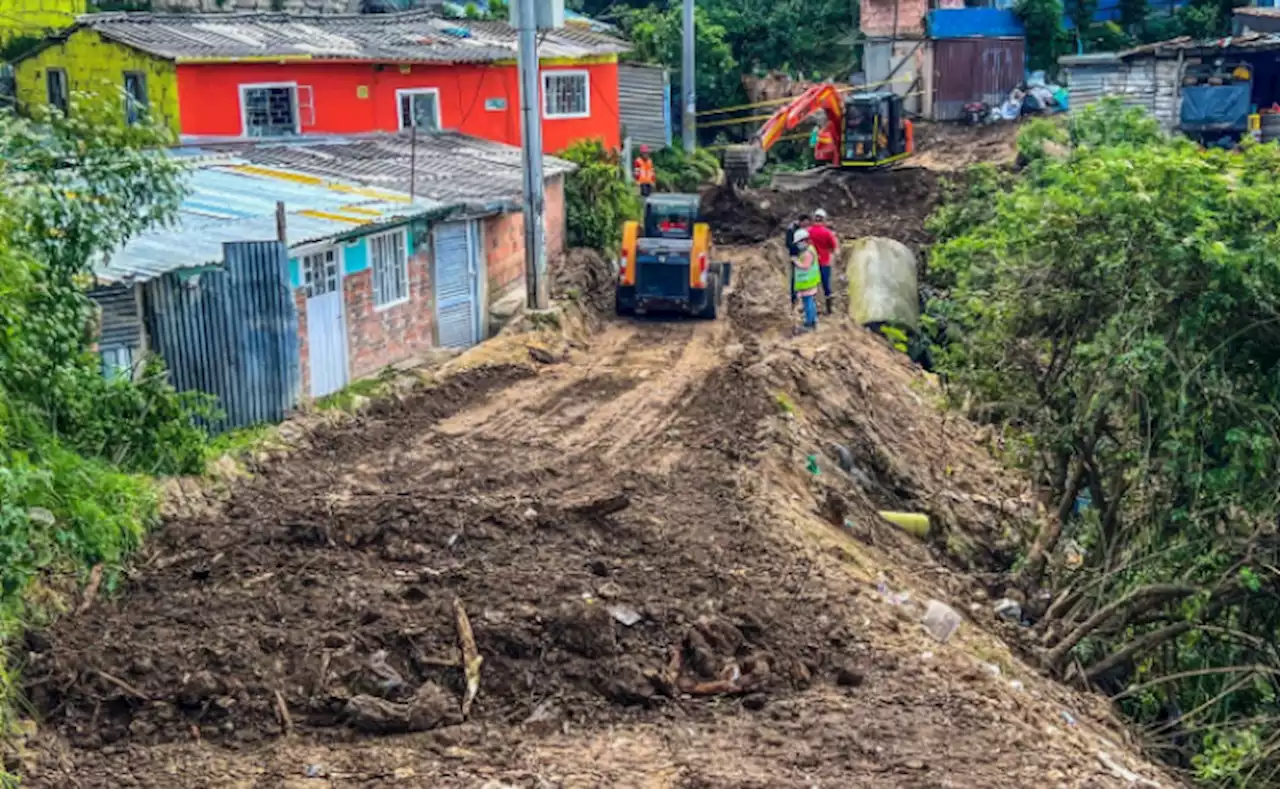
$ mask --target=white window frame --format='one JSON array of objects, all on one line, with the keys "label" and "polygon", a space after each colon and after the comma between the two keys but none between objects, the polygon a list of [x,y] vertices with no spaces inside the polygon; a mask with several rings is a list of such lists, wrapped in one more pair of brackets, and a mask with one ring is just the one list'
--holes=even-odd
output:
[{"label": "white window frame", "polygon": [[[411,294],[409,270],[409,261],[411,256],[408,247],[408,235],[404,227],[386,232],[368,236],[366,242],[371,273],[370,284],[373,295],[375,312],[380,312],[408,302]],[[375,239],[391,238],[395,236],[400,236],[400,248],[403,252],[402,269],[404,280],[404,295],[398,299],[382,303],[378,303],[379,291],[378,285],[379,279],[379,263],[375,254],[374,245]]]},{"label": "white window frame", "polygon": [[[543,118],[551,120],[574,119],[588,118],[591,114],[591,84],[589,71],[581,69],[556,69],[542,71],[542,102]],[[548,82],[552,77],[581,77],[584,81],[584,111],[580,113],[551,113],[547,107],[547,96],[549,95]]]},{"label": "white window frame", "polygon": [[[342,244],[323,243],[311,244],[299,247],[294,250],[294,254],[298,260],[300,287],[305,292],[308,288],[306,280],[307,259],[327,254],[332,250],[336,267],[336,284],[334,290],[320,295],[327,295],[332,292],[344,294],[344,268],[345,264],[344,251]],[[345,295],[342,299],[344,312],[345,310]],[[309,293],[307,299],[314,298]]]},{"label": "white window frame", "polygon": [[435,110],[434,115],[435,126],[436,130],[443,129],[440,93],[439,88],[412,88],[408,89],[399,89],[395,91],[396,111],[399,130],[406,130],[411,127],[406,125],[403,113],[403,98],[419,95],[432,95],[435,100],[434,106]]},{"label": "white window frame", "polygon": [[294,136],[301,136],[302,126],[299,99],[299,86],[297,82],[269,82],[267,83],[242,83],[238,85],[242,131],[242,137],[250,138],[248,123],[247,91],[257,89],[287,88],[292,90],[292,99],[294,122]]}]

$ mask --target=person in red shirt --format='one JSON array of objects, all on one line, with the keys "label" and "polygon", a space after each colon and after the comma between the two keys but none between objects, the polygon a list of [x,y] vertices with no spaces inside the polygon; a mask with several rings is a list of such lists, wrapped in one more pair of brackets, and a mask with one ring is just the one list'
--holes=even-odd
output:
[{"label": "person in red shirt", "polygon": [[817,254],[820,268],[822,286],[825,296],[826,314],[831,314],[833,310],[833,299],[831,285],[831,266],[839,246],[838,238],[828,225],[828,214],[820,208],[813,213],[813,225],[808,228],[810,242]]}]

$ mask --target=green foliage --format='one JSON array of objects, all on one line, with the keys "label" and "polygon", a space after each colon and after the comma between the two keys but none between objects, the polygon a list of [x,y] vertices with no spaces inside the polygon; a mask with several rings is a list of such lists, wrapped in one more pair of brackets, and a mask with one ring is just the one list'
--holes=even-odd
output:
[{"label": "green foliage", "polygon": [[1125,106],[1121,100],[1115,97],[1109,97],[1096,104],[1087,106],[1072,115],[1070,126],[1070,140],[1073,145],[1093,147],[1106,146],[1145,146],[1158,143],[1165,137],[1154,117],[1141,108]]},{"label": "green foliage", "polygon": [[70,118],[54,115],[41,124],[14,118],[0,118],[0,231],[15,278],[0,315],[9,330],[0,339],[0,377],[10,397],[35,413],[34,422],[44,425],[75,450],[140,471],[155,473],[191,472],[203,467],[206,436],[192,416],[210,416],[210,404],[203,399],[174,394],[158,361],[150,361],[137,382],[105,379],[91,347],[97,327],[97,310],[85,292],[92,277],[92,262],[151,225],[169,220],[180,203],[184,188],[180,163],[153,147],[168,138],[154,127],[120,125],[108,103],[77,96],[78,111]]},{"label": "green foliage", "polygon": [[[855,65],[853,30],[857,30],[856,8],[843,0],[710,0],[698,3],[695,13],[698,106],[708,109],[739,103],[745,95],[741,81],[742,73],[764,74],[773,70],[811,79],[834,77],[845,78]],[[678,85],[681,61],[682,4],[649,4],[636,1],[615,9],[619,22],[635,46],[632,58],[667,65]],[[583,2],[585,14],[605,12],[612,3]]]},{"label": "green foliage", "polygon": [[1127,32],[1114,22],[1109,21],[1100,23],[1091,23],[1085,28],[1085,47],[1088,52],[1113,52],[1126,49],[1134,45],[1134,37]]},{"label": "green foliage", "polygon": [[[742,94],[738,65],[724,27],[713,21],[704,7],[700,5],[695,9],[695,35],[696,89],[700,105],[710,107],[730,103]],[[682,21],[681,6],[677,3],[664,10],[650,6],[627,10],[621,20],[634,48],[629,58],[641,61],[663,64],[671,70],[673,86],[680,86],[682,62]]]},{"label": "green foliage", "polygon": [[625,221],[638,218],[640,214],[640,202],[636,191],[626,182],[616,153],[606,149],[600,140],[582,140],[557,155],[575,164],[578,168],[566,177],[565,190],[568,238],[569,246],[590,247],[609,255],[616,252],[621,240],[622,227]]},{"label": "green foliage", "polygon": [[909,347],[909,338],[906,332],[899,328],[889,325],[884,325],[880,327],[880,334],[885,337],[896,350],[904,354],[908,353]]},{"label": "green foliage", "polygon": [[1019,0],[1014,7],[1015,13],[1022,22],[1026,30],[1027,66],[1029,70],[1042,70],[1051,75],[1057,72],[1057,58],[1067,52],[1068,38],[1062,23],[1064,9],[1062,0]]},{"label": "green foliage", "polygon": [[710,150],[700,148],[688,155],[681,148],[667,147],[652,154],[658,191],[694,193],[700,186],[714,181],[720,173],[720,165],[718,157]]},{"label": "green foliage", "polygon": [[1125,31],[1133,30],[1142,24],[1147,17],[1149,8],[1148,0],[1119,0],[1118,5],[1120,13],[1120,27]]},{"label": "green foliage", "polygon": [[[1275,481],[1280,475],[1280,193],[1280,149],[1254,145],[1237,154],[1201,150],[1189,142],[1163,136],[1152,119],[1111,102],[1078,112],[1066,155],[1042,158],[1005,189],[978,178],[968,205],[947,207],[933,221],[943,240],[930,252],[929,277],[949,320],[948,343],[933,356],[957,396],[969,399],[974,414],[1021,436],[1022,459],[1055,503],[1088,493],[1089,509],[1048,514],[1022,568],[1020,582],[1064,593],[1084,588],[1046,623],[1049,667],[1063,671],[1073,654],[1091,680],[1115,689],[1165,678],[1157,692],[1133,694],[1122,706],[1139,721],[1153,723],[1165,703],[1184,709],[1197,776],[1216,785],[1241,786],[1280,767],[1275,749],[1257,746],[1280,733],[1274,714],[1280,612],[1272,602],[1280,587]],[[1068,539],[1084,552],[1079,567],[1050,558]],[[1127,599],[1135,602],[1109,611],[1106,603]]]},{"label": "green foliage", "polygon": [[[114,569],[137,544],[155,516],[156,504],[150,481],[132,472],[173,473],[202,470],[208,441],[197,420],[212,413],[205,399],[175,394],[158,360],[147,361],[137,378],[104,379],[93,346],[98,314],[86,294],[94,262],[148,227],[171,218],[184,192],[179,166],[155,145],[167,140],[162,131],[143,126],[126,127],[117,121],[121,95],[99,100],[77,94],[75,117],[49,116],[41,123],[0,117],[0,596],[0,655],[27,615],[26,593],[46,575],[82,572],[99,563],[108,567],[106,590],[114,583]],[[11,676],[0,666],[0,735],[9,723]]]}]

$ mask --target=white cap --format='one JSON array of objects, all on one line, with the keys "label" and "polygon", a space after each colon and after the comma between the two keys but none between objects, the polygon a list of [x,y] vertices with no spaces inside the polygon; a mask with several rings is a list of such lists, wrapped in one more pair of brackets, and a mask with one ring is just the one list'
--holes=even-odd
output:
[{"label": "white cap", "polygon": [[804,229],[798,229],[793,236],[793,243],[800,243],[809,239],[809,232]]},{"label": "white cap", "polygon": [[813,217],[820,219],[825,219],[829,217],[827,213],[823,208],[819,208],[813,212]]}]

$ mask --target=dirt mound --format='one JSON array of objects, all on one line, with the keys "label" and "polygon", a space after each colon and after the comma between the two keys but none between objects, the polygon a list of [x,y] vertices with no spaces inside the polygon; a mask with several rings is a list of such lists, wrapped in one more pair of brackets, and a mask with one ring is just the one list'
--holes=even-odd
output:
[{"label": "dirt mound", "polygon": [[786,225],[801,213],[811,213],[818,208],[826,209],[838,234],[849,238],[872,235],[894,238],[918,251],[930,239],[922,224],[940,200],[939,174],[927,169],[906,167],[900,169],[863,173],[834,173],[812,189],[797,192],[771,189],[750,191],[739,196],[727,187],[715,188],[704,196],[703,211],[719,244],[756,244],[772,238],[781,239]]},{"label": "dirt mound", "polygon": [[570,250],[563,260],[552,267],[552,298],[558,301],[566,301],[578,303],[590,317],[600,318],[614,315],[615,288],[617,279],[614,264],[603,257],[598,251],[584,248],[575,248]]}]

